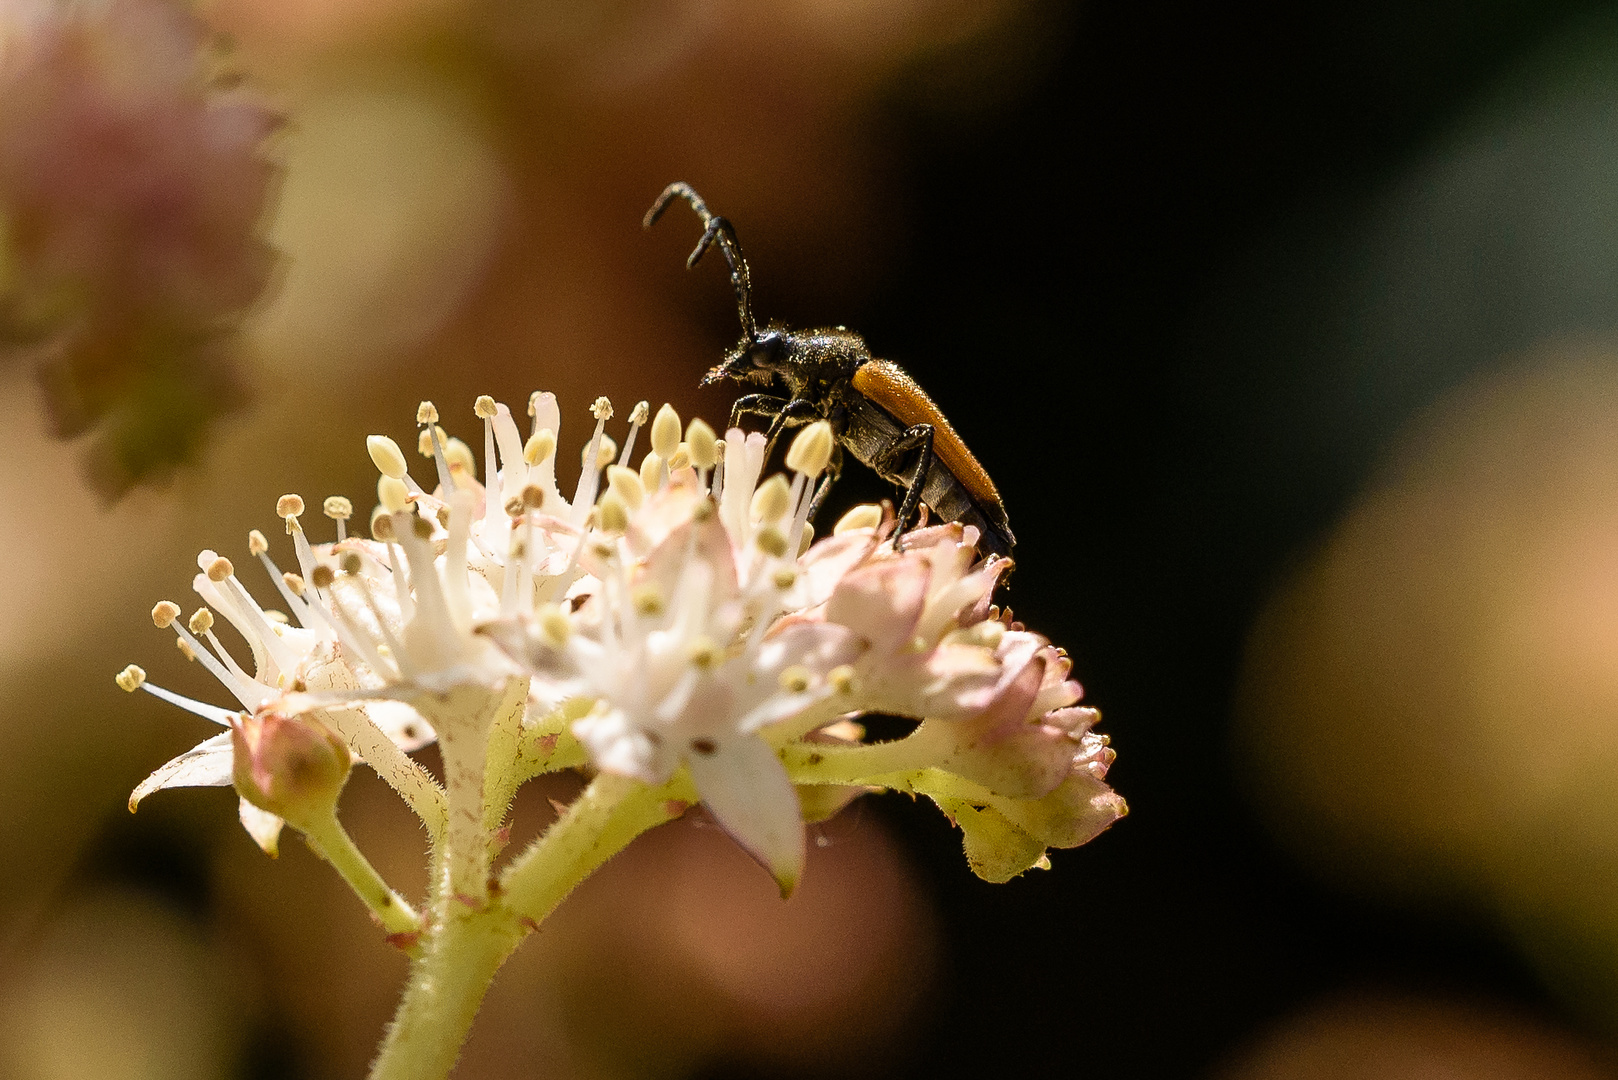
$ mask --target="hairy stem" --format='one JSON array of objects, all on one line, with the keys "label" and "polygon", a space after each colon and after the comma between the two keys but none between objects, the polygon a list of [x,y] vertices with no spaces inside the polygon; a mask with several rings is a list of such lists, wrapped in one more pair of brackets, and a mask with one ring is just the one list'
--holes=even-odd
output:
[{"label": "hairy stem", "polygon": [[300,826],[310,847],[330,864],[376,916],[390,934],[409,934],[421,930],[421,920],[410,904],[389,887],[333,814]]}]

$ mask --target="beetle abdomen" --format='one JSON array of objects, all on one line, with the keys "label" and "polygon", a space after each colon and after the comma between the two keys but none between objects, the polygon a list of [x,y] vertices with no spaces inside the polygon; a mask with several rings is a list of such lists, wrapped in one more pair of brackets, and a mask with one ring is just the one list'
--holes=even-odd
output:
[{"label": "beetle abdomen", "polygon": [[924,390],[899,367],[887,361],[874,360],[862,365],[852,377],[853,388],[892,415],[904,427],[927,423],[934,427],[933,449],[936,457],[977,502],[1000,506],[1000,497],[990,477]]}]

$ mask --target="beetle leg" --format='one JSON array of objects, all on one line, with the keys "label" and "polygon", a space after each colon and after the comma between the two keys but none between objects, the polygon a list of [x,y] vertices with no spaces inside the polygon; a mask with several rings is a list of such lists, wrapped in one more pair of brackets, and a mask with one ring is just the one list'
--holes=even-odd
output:
[{"label": "beetle leg", "polygon": [[899,510],[894,534],[896,550],[902,550],[902,536],[919,507],[923,488],[934,459],[933,443],[934,427],[929,424],[917,424],[908,429],[880,452],[871,463],[879,474],[890,475],[900,456],[912,450],[919,450],[916,466]]},{"label": "beetle leg", "polygon": [[818,404],[806,398],[797,398],[787,403],[777,414],[766,434],[766,443],[764,459],[766,463],[771,459],[776,442],[786,428],[802,426],[820,418],[821,410]]},{"label": "beetle leg", "polygon": [[774,419],[790,404],[787,398],[768,394],[758,393],[745,395],[737,399],[732,408],[728,428],[739,428],[742,416],[760,416]]},{"label": "beetle leg", "polygon": [[833,453],[825,475],[821,480],[812,498],[805,520],[814,521],[825,499],[836,480],[840,478],[842,463],[842,445],[834,444]]}]

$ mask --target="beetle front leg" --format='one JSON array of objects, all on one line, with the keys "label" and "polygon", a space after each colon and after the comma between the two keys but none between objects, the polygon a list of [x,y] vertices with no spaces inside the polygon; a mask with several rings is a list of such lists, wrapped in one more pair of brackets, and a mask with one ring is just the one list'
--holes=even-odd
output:
[{"label": "beetle front leg", "polygon": [[764,459],[766,463],[770,461],[777,441],[782,433],[789,427],[798,427],[812,422],[822,417],[822,409],[816,402],[803,398],[798,398],[789,402],[777,413],[773,422],[766,435],[766,443]]},{"label": "beetle front leg", "polygon": [[814,494],[808,509],[806,520],[814,521],[825,499],[836,480],[840,478],[843,454],[841,445],[834,444],[832,456],[825,475],[821,480]]},{"label": "beetle front leg", "polygon": [[901,504],[894,533],[896,550],[902,550],[902,536],[919,507],[922,491],[934,460],[933,442],[935,428],[929,424],[917,424],[908,429],[880,452],[870,464],[881,475],[891,475],[901,456],[913,450],[919,450],[916,467]]},{"label": "beetle front leg", "polygon": [[743,416],[757,416],[768,417],[773,421],[790,404],[787,398],[770,394],[756,393],[742,396],[733,404],[727,428],[739,428]]}]

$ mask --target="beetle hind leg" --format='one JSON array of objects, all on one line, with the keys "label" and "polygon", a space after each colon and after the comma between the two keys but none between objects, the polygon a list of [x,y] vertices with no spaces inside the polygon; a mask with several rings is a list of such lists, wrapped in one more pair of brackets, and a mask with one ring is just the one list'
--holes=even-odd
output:
[{"label": "beetle hind leg", "polygon": [[934,460],[933,444],[935,429],[931,424],[918,424],[909,428],[880,452],[871,464],[880,475],[893,476],[901,457],[912,451],[917,451],[915,468],[901,504],[894,533],[896,550],[902,550],[903,535],[918,512],[922,492]]}]

